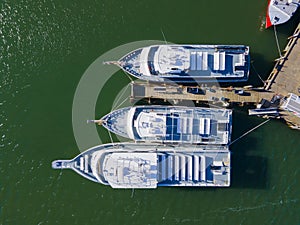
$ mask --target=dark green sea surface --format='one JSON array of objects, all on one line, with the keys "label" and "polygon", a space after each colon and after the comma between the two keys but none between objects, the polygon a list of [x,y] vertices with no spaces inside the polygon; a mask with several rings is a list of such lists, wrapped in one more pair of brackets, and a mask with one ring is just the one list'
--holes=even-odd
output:
[{"label": "dark green sea surface", "polygon": [[[249,45],[251,50],[252,66],[249,82],[256,86],[262,85],[257,73],[265,80],[274,65],[273,61],[278,55],[273,29],[260,31],[267,0],[239,0],[223,1],[202,0],[194,1],[134,0],[130,1],[102,0],[71,1],[61,0],[33,0],[9,1],[1,0],[0,6],[0,225],[39,225],[146,224],[232,224],[284,224],[293,225],[300,224],[300,177],[299,170],[300,132],[292,130],[280,121],[272,120],[232,145],[232,184],[230,188],[169,188],[163,187],[153,190],[116,190],[90,181],[71,171],[51,170],[51,161],[55,159],[72,158],[80,152],[73,134],[72,121],[72,104],[77,85],[87,68],[102,54],[120,45],[135,41],[146,40],[163,40],[163,33],[168,41],[175,43],[222,44],[242,44]],[[117,94],[130,80],[122,72],[118,72],[107,81],[97,100],[96,114],[100,116],[110,111]],[[236,107],[234,113],[233,140],[265,120],[255,117],[247,117],[247,109]],[[278,35],[281,48],[286,44],[286,40],[299,21],[299,11],[292,20],[285,24],[277,27]],[[108,134],[102,127],[97,130],[103,142],[110,142]]]}]

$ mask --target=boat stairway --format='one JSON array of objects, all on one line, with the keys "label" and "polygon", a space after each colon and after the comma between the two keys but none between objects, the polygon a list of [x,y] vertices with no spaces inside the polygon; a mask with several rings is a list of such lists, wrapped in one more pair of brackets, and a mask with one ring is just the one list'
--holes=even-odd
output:
[{"label": "boat stairway", "polygon": [[81,155],[77,161],[76,159],[75,166],[75,167],[82,171],[82,172],[86,173],[90,173],[92,172],[90,164],[90,158],[92,158],[88,155],[82,155],[82,157]]},{"label": "boat stairway", "polygon": [[180,182],[184,181],[189,182],[197,182],[206,180],[206,169],[205,165],[206,165],[204,156],[197,155],[181,154],[162,154],[164,155],[159,155],[158,159],[159,177],[158,176],[159,182]]}]

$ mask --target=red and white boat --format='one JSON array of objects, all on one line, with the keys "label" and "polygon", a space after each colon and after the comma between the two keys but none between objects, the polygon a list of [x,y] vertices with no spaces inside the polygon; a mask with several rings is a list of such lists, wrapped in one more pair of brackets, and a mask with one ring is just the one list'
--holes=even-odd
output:
[{"label": "red and white boat", "polygon": [[300,0],[269,0],[266,17],[266,28],[267,28],[273,25],[278,25],[286,22],[293,16],[300,4]]}]

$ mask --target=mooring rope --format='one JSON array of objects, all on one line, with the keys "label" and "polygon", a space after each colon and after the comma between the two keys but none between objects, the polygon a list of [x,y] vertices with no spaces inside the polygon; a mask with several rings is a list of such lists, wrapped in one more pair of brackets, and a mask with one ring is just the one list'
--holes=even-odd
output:
[{"label": "mooring rope", "polygon": [[279,43],[276,29],[276,25],[273,25],[274,29],[274,32],[277,46],[280,58],[282,58],[282,56]]},{"label": "mooring rope", "polygon": [[126,97],[118,106],[111,110],[114,111],[116,109],[117,109],[128,100],[129,97]]},{"label": "mooring rope", "polygon": [[260,127],[266,123],[270,121],[270,119],[269,119],[265,121],[251,129],[236,139],[229,144],[230,145],[231,145],[242,138],[256,129]]},{"label": "mooring rope", "polygon": [[[223,109],[227,107],[224,107],[212,104],[211,102],[210,104],[208,105],[212,107],[210,108]],[[225,101],[219,101],[221,100],[217,101],[218,102],[222,103]]]},{"label": "mooring rope", "polygon": [[108,129],[108,133],[111,140],[111,143],[115,143],[114,142],[111,135],[110,131]]},{"label": "mooring rope", "polygon": [[264,85],[265,82],[261,77],[254,66],[252,62],[251,61],[251,65],[254,71]]},{"label": "mooring rope", "polygon": [[112,110],[116,109],[116,107],[115,107],[119,102],[121,98],[122,98],[124,94],[127,90],[129,86],[129,84],[128,84],[125,89],[124,89],[119,97],[115,103],[112,108]]},{"label": "mooring rope", "polygon": [[123,73],[127,76],[130,81],[133,82],[133,80],[128,73],[127,73],[122,69],[121,69]]},{"label": "mooring rope", "polygon": [[135,189],[133,187],[131,194],[131,198],[135,197],[134,196]]},{"label": "mooring rope", "polygon": [[169,43],[167,41],[165,35],[162,29],[163,28],[160,29],[163,37],[166,45]]}]

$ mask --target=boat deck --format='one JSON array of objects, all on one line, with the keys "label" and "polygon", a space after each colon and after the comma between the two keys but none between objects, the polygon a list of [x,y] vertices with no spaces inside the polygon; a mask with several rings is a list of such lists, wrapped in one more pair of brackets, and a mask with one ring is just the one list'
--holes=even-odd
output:
[{"label": "boat deck", "polygon": [[229,186],[230,182],[230,155],[229,151],[225,152],[220,151],[218,152],[213,152],[207,151],[205,152],[194,152],[191,154],[180,154],[176,153],[160,154],[158,156],[158,163],[159,173],[157,178],[159,182],[157,186],[167,186],[171,185],[174,186],[178,185],[183,186]]}]

